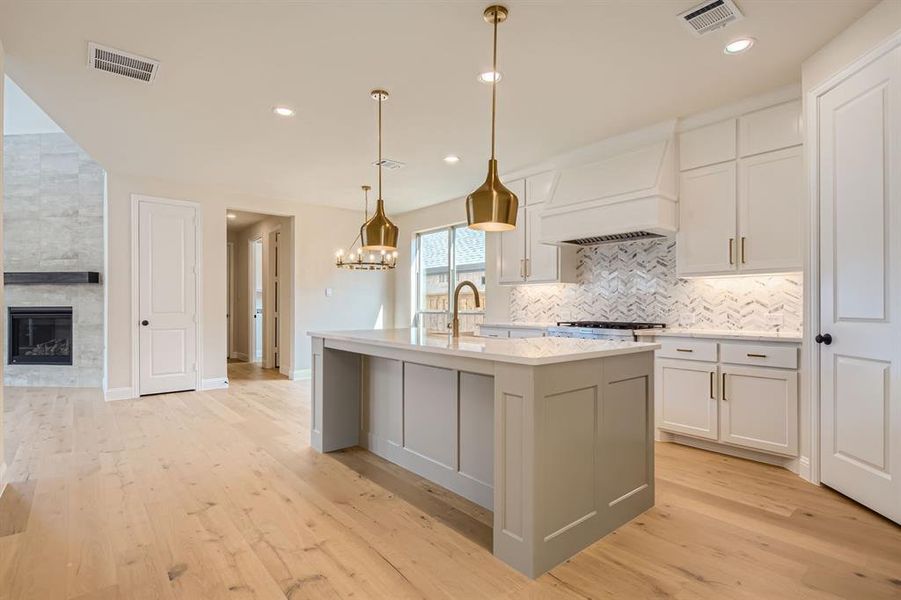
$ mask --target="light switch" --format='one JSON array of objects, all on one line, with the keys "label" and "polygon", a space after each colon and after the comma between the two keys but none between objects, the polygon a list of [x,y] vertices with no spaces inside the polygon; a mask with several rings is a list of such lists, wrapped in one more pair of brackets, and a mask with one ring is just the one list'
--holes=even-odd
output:
[{"label": "light switch", "polygon": [[327,297],[331,297],[333,294],[333,288],[329,287],[325,288],[325,296]]}]

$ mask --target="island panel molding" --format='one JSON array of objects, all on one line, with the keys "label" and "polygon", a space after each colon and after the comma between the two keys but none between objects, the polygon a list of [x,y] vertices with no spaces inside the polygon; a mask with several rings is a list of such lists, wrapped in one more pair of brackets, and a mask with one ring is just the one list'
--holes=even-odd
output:
[{"label": "island panel molding", "polygon": [[[598,319],[618,321],[662,322],[668,326],[698,329],[800,332],[802,321],[802,275],[783,275],[680,279],[676,273],[676,243],[670,239],[611,244],[582,248],[578,250],[577,285],[555,284],[513,287],[510,296],[510,317],[513,322],[549,322]],[[781,325],[770,321],[771,314],[781,318]]]},{"label": "island panel molding", "polygon": [[596,340],[454,338],[445,335],[425,336],[415,329],[313,333],[313,396],[311,445],[320,453],[358,445],[494,511],[493,554],[526,575],[535,578],[653,506],[653,353],[660,345]]}]

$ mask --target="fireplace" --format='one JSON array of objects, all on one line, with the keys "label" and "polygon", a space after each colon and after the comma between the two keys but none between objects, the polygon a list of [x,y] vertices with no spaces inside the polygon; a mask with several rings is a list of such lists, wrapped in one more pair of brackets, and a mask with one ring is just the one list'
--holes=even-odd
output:
[{"label": "fireplace", "polygon": [[73,334],[72,307],[9,307],[8,346],[8,364],[18,364],[73,365]]}]

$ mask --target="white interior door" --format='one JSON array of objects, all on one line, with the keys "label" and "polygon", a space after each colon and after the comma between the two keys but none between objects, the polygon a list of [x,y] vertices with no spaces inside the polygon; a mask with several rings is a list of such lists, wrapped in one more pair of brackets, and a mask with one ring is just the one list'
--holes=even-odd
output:
[{"label": "white interior door", "polygon": [[197,385],[196,292],[196,209],[191,206],[142,199],[139,203],[139,240],[138,244],[139,266],[138,306],[139,310],[139,394],[150,394],[195,389]]},{"label": "white interior door", "polygon": [[832,337],[819,343],[821,376],[821,481],[899,523],[901,519],[901,349],[901,290],[898,285],[901,273],[901,189],[899,135],[901,109],[898,85],[901,81],[901,49],[896,49],[850,77],[821,97],[818,104],[820,227],[821,333]]},{"label": "white interior door", "polygon": [[251,298],[252,302],[251,306],[252,344],[251,362],[262,362],[264,345],[263,340],[263,314],[264,310],[263,293],[262,238],[251,241]]}]

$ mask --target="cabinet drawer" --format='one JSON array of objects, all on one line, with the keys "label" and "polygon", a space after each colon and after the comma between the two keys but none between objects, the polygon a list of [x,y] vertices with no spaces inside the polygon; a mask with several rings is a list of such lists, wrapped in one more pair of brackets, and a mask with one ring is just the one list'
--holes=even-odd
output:
[{"label": "cabinet drawer", "polygon": [[510,330],[497,328],[483,327],[479,327],[479,337],[502,338],[510,338]]},{"label": "cabinet drawer", "polygon": [[658,338],[657,341],[661,344],[661,348],[656,352],[658,358],[671,358],[715,362],[717,361],[717,342],[708,341],[686,340],[671,340],[663,338]]},{"label": "cabinet drawer", "polygon": [[725,363],[764,366],[791,369],[796,369],[798,365],[798,348],[794,346],[779,347],[775,346],[765,346],[746,344],[732,344],[722,343],[721,348],[721,362]]}]

